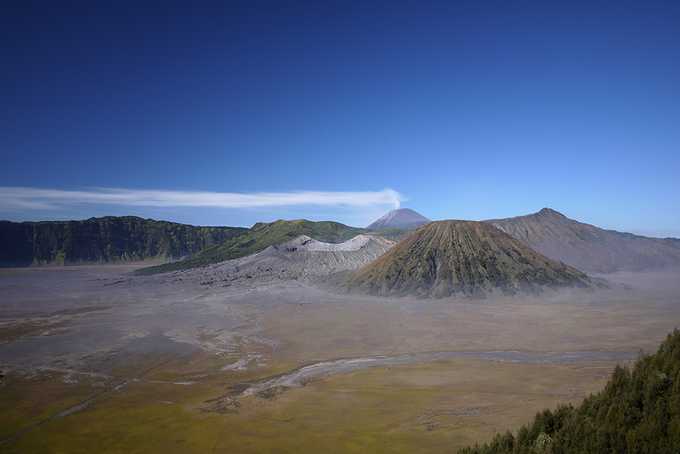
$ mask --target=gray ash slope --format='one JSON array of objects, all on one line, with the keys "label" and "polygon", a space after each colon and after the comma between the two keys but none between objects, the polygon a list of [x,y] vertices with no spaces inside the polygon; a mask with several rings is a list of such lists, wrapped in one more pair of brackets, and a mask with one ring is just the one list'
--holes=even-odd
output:
[{"label": "gray ash slope", "polygon": [[207,284],[229,283],[244,280],[256,282],[262,281],[289,280],[313,281],[339,272],[353,270],[362,267],[384,254],[393,246],[394,242],[375,235],[360,234],[342,243],[331,243],[321,242],[304,235],[284,243],[270,246],[262,251],[248,256],[230,260],[200,268],[179,272],[185,276],[195,276]]},{"label": "gray ash slope", "polygon": [[370,230],[403,229],[413,229],[432,221],[413,210],[408,208],[401,208],[389,212],[369,225],[366,229]]},{"label": "gray ash slope", "polygon": [[506,294],[527,293],[539,293],[548,288],[575,287],[586,288],[598,285],[582,272],[564,264],[550,259],[531,249],[489,223],[469,221],[436,221],[419,228],[378,259],[351,274],[344,283],[346,290],[383,296],[411,295],[429,297],[447,297],[452,295],[479,296],[498,292]]},{"label": "gray ash slope", "polygon": [[537,251],[552,259],[561,261],[586,272],[605,273],[620,271],[639,271],[651,269],[680,267],[680,240],[669,238],[652,238],[600,228],[573,220],[552,209],[545,208],[536,213],[524,216],[486,221]]}]

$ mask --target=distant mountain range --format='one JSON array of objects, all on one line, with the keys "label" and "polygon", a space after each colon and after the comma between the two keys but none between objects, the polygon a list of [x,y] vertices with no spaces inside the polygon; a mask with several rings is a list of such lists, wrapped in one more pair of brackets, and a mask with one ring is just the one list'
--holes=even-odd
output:
[{"label": "distant mountain range", "polygon": [[[573,220],[552,209],[547,208],[530,215],[481,222],[458,221],[431,221],[409,208],[391,211],[364,229],[329,221],[287,220],[255,224],[252,228],[228,227],[200,227],[135,217],[103,217],[80,221],[20,222],[0,221],[0,266],[60,265],[160,260],[168,263],[137,270],[140,275],[190,269],[247,257],[269,250],[255,260],[245,260],[250,269],[285,268],[282,263],[291,260],[291,271],[280,275],[316,275],[345,270],[355,271],[345,287],[351,290],[360,290],[379,295],[414,294],[426,296],[445,296],[451,294],[482,294],[495,287],[506,293],[521,291],[533,292],[544,287],[587,286],[592,284],[582,272],[601,273],[680,267],[680,240],[651,238],[603,229]],[[370,234],[370,248],[357,253],[343,251],[326,255],[306,250],[318,242],[334,244],[357,240],[351,240],[361,234]],[[286,248],[300,238],[310,239],[301,246],[305,254],[291,254]],[[388,253],[379,256],[393,244],[377,238],[381,237],[400,241]],[[310,263],[322,263],[314,273],[309,271]],[[351,268],[365,266],[360,271]]]},{"label": "distant mountain range", "polygon": [[432,221],[413,210],[408,208],[402,208],[400,209],[392,210],[369,225],[366,229],[376,231],[390,229],[413,229]]},{"label": "distant mountain range", "polygon": [[128,216],[124,217],[106,217],[75,221],[18,222],[0,221],[0,266],[23,266],[56,264],[60,265],[73,264],[140,261],[149,259],[174,260],[189,256],[209,247],[244,233],[248,229],[233,227],[199,227],[162,221]]},{"label": "distant mountain range", "polygon": [[436,221],[419,228],[378,259],[350,275],[345,286],[351,291],[359,291],[382,296],[414,295],[428,297],[446,297],[452,295],[483,295],[498,290],[506,294],[539,292],[546,287],[589,287],[594,284],[585,274],[564,264],[550,259],[536,252],[489,223],[466,221]]},{"label": "distant mountain range", "polygon": [[586,272],[607,273],[624,270],[633,271],[669,267],[680,267],[680,239],[670,239],[650,238],[632,234],[603,229],[573,220],[552,209],[545,208],[536,213],[524,216],[486,221],[502,230],[530,247],[552,259],[559,260]]}]

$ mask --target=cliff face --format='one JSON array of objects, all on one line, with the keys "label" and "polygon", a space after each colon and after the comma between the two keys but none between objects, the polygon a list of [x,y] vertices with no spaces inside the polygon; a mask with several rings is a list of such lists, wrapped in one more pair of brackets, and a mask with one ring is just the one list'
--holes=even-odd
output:
[{"label": "cliff face", "polygon": [[0,221],[0,267],[57,264],[102,263],[134,261],[149,259],[174,260],[194,254],[206,248],[222,242],[244,233],[248,229],[229,227],[200,227],[133,217],[104,217],[78,221],[16,222]]}]

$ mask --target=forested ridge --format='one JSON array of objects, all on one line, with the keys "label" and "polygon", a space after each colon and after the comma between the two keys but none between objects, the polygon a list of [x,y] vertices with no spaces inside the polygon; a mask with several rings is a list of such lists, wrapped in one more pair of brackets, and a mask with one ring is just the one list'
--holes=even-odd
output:
[{"label": "forested ridge", "polygon": [[617,366],[604,390],[585,399],[583,403],[576,407],[569,405],[559,407],[555,410],[546,410],[537,414],[533,422],[523,427],[514,435],[509,432],[497,435],[490,443],[460,450],[458,454],[575,454],[631,453],[680,454],[680,332],[677,328],[666,339],[655,354],[641,357],[632,368]]}]

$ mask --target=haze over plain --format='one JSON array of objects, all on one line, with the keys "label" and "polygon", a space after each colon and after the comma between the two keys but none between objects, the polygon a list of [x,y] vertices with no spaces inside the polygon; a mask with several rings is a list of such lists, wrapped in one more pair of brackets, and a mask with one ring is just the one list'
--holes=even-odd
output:
[{"label": "haze over plain", "polygon": [[2,6],[3,60],[0,89],[0,451],[11,453],[258,453],[461,452],[465,453],[680,453],[680,305],[680,90],[680,5],[669,2],[298,2],[152,3],[122,2],[17,3]]}]

